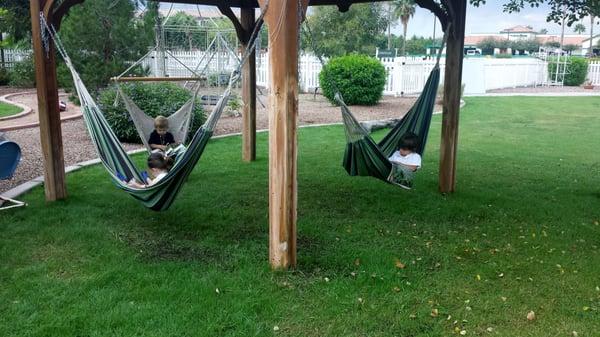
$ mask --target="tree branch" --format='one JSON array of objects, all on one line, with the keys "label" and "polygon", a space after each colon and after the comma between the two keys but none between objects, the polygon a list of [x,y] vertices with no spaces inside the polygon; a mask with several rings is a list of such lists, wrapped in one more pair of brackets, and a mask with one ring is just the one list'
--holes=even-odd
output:
[{"label": "tree branch", "polygon": [[228,18],[229,18],[232,23],[234,26],[237,35],[239,40],[243,43],[247,43],[249,38],[248,34],[241,24],[239,20],[235,15],[231,8],[227,6],[218,6],[219,11]]},{"label": "tree branch", "polygon": [[432,0],[415,0],[415,3],[421,7],[429,10],[437,16],[440,21],[442,26],[445,31],[450,20],[450,19],[447,12],[446,12],[441,8],[439,4]]}]

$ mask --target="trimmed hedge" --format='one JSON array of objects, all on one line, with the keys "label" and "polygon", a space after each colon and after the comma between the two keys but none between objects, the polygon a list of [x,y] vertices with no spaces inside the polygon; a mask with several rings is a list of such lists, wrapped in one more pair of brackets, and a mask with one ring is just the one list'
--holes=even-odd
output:
[{"label": "trimmed hedge", "polygon": [[[570,57],[567,69],[564,80],[564,85],[569,86],[578,86],[582,85],[585,81],[588,73],[588,62],[586,59],[578,57]],[[555,76],[557,71],[557,64],[553,63],[557,59],[549,60],[548,69],[549,75],[552,79],[556,77]]]},{"label": "trimmed hedge", "polygon": [[334,82],[342,94],[345,102],[350,105],[375,105],[381,99],[386,82],[386,70],[380,61],[374,58],[362,55],[349,55],[331,59],[321,72],[319,76],[320,86],[324,95],[331,103],[336,104],[334,97],[335,93],[333,84]]},{"label": "trimmed hedge", "polygon": [[[125,84],[121,85],[124,92],[148,115],[154,117],[159,115],[168,116],[177,111],[192,95],[189,91],[175,84],[166,82],[168,83],[145,83]],[[116,93],[116,88],[112,87],[100,93],[99,103],[100,107],[104,113],[107,120],[112,128],[121,142],[142,143],[133,123],[121,100],[119,100],[119,104],[115,108],[114,104]],[[194,109],[194,114],[193,123],[190,129],[189,136],[190,138],[196,130],[201,127],[205,120],[205,115],[199,100]]]}]

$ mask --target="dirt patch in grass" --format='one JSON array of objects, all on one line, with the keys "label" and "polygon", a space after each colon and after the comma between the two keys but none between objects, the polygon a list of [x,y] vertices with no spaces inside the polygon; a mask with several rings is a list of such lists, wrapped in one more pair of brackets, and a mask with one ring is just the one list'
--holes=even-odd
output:
[{"label": "dirt patch in grass", "polygon": [[198,262],[208,264],[221,263],[227,258],[226,254],[211,248],[205,248],[201,246],[196,241],[179,238],[172,234],[166,233],[157,233],[150,230],[140,228],[140,230],[123,232],[117,234],[118,239],[133,249],[141,260],[148,262],[177,261],[178,262]]}]

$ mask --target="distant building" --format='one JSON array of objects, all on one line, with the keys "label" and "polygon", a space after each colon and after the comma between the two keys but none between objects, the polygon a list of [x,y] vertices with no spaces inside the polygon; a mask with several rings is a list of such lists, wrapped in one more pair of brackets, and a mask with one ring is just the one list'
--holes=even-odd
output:
[{"label": "distant building", "polygon": [[[541,34],[533,29],[531,26],[518,25],[510,28],[505,29],[497,33],[485,33],[469,34],[465,36],[465,47],[473,48],[478,46],[483,41],[488,39],[516,41],[522,41],[534,39],[538,41],[542,45],[552,42],[556,43],[560,43],[561,38],[559,34]],[[578,47],[573,53],[576,54],[581,54],[582,50],[582,44],[588,37],[585,35],[565,34],[563,42],[565,46],[568,45],[574,45]],[[499,50],[498,53],[506,53],[508,50]]]},{"label": "distant building", "polygon": [[600,34],[593,36],[593,39],[588,38],[582,41],[581,47],[582,51],[582,55],[588,55],[590,51],[590,43],[591,41],[591,45],[593,54],[597,56],[600,55],[600,45],[599,47],[600,39]]},{"label": "distant building", "polygon": [[533,39],[538,35],[538,32],[534,31],[531,26],[526,26],[518,25],[501,31],[500,34],[504,35],[508,40],[513,41]]}]

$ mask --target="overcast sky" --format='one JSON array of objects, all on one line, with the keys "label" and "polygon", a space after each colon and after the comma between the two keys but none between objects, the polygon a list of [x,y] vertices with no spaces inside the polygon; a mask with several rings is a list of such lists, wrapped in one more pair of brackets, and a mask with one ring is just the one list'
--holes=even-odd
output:
[{"label": "overcast sky", "polygon": [[[503,12],[502,5],[506,1],[490,0],[487,4],[480,7],[468,6],[467,15],[466,34],[481,33],[497,33],[504,29],[517,25],[531,25],[537,32],[543,28],[547,29],[549,33],[560,34],[561,28],[558,24],[546,22],[546,16],[549,11],[547,6],[543,5],[538,8],[526,8],[519,13],[513,13],[511,14]],[[416,13],[409,23],[408,28],[408,35],[427,36],[431,36],[433,32],[433,25],[434,15],[427,10],[417,7]],[[586,33],[589,32],[590,21],[588,17],[581,22],[587,27]],[[201,6],[201,11],[210,10],[218,11],[215,7],[205,6]],[[396,34],[401,34],[402,29],[400,24],[393,29]],[[566,31],[567,35],[572,33],[572,27],[567,27]],[[600,32],[600,26],[597,24],[594,30]],[[167,8],[171,5],[163,4],[163,7]],[[438,29],[437,35],[439,36],[439,25],[437,25]],[[179,5],[178,6],[185,7],[185,5]],[[191,8],[197,8],[193,5]]]}]

